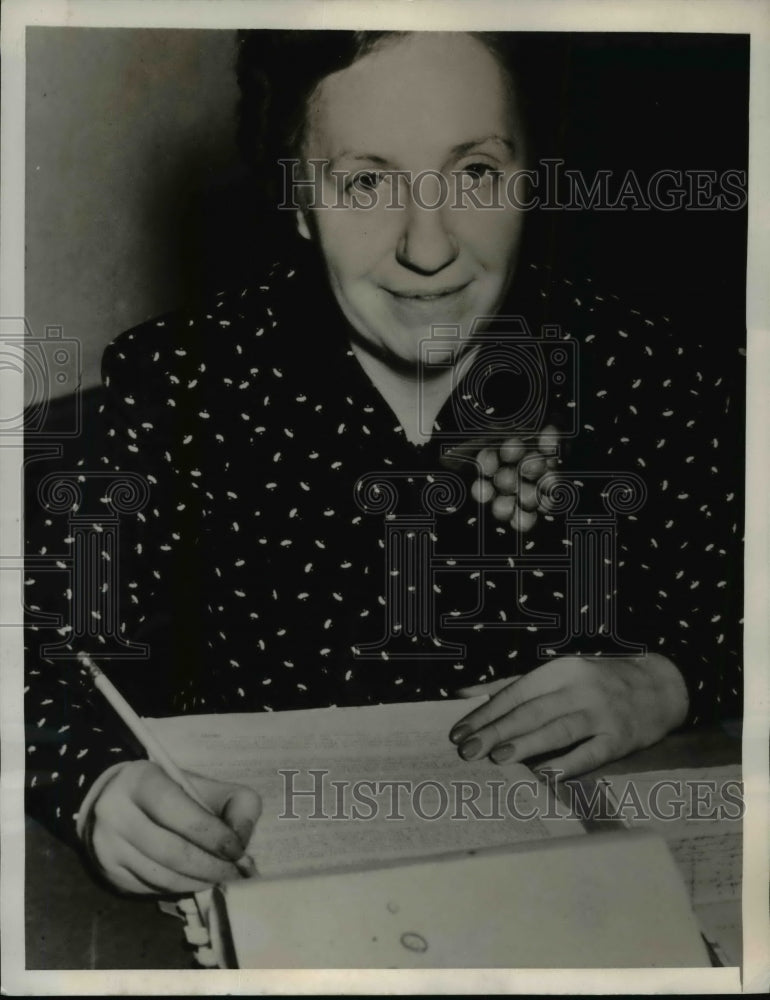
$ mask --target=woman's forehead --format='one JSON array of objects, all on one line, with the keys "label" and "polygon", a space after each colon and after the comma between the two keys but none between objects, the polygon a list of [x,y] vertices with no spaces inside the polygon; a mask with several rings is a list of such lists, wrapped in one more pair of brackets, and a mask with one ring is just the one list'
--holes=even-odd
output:
[{"label": "woman's forehead", "polygon": [[490,135],[516,146],[518,125],[510,78],[484,44],[469,34],[415,33],[389,41],[348,67],[323,79],[309,105],[306,138],[306,154],[336,160],[344,156],[404,160],[416,155],[440,157]]}]

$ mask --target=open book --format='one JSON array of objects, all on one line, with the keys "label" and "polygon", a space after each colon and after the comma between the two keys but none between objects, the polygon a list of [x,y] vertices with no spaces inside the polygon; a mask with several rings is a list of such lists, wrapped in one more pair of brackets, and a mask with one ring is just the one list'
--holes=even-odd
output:
[{"label": "open book", "polygon": [[[606,776],[601,779],[610,794],[614,809],[631,829],[648,829],[664,838],[682,877],[695,913],[704,934],[724,965],[740,966],[742,961],[741,893],[742,889],[742,790],[740,765],[694,769],[693,768]],[[652,801],[654,793],[658,817],[638,815],[636,803]]]},{"label": "open book", "polygon": [[262,876],[304,873],[443,854],[459,850],[497,847],[554,836],[582,835],[582,824],[549,796],[548,789],[523,764],[497,766],[486,759],[476,763],[464,762],[448,739],[449,729],[461,717],[485,700],[410,703],[343,709],[316,709],[275,713],[189,716],[148,720],[149,726],[181,767],[212,777],[246,784],[260,791],[263,807],[249,849]]},{"label": "open book", "polygon": [[452,725],[484,699],[270,713],[196,716],[147,720],[152,730],[181,767],[212,777],[249,784],[262,795],[262,812],[249,846],[260,877],[228,885],[183,906],[188,922],[188,940],[210,946],[198,952],[203,962],[244,967],[584,966],[708,965],[683,886],[664,844],[657,838],[627,833],[586,836],[582,824],[526,766],[463,761],[447,737]]}]

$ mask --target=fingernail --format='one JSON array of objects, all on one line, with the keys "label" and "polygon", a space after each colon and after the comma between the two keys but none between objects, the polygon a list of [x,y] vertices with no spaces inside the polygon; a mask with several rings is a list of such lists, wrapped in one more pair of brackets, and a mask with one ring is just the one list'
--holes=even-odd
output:
[{"label": "fingernail", "polygon": [[457,744],[463,741],[472,731],[471,727],[468,725],[459,725],[450,731],[449,737],[453,743]]},{"label": "fingernail", "polygon": [[495,748],[490,755],[495,762],[502,762],[509,759],[514,755],[516,748],[515,743],[510,742],[499,745]]},{"label": "fingernail", "polygon": [[479,752],[483,746],[481,739],[477,738],[469,739],[459,747],[459,752],[462,757],[467,760],[474,758]]},{"label": "fingernail", "polygon": [[248,854],[244,854],[238,861],[236,867],[243,878],[251,878],[257,874],[257,868],[253,858]]},{"label": "fingernail", "polygon": [[254,820],[246,819],[235,825],[235,831],[240,841],[244,848],[247,847],[252,835],[254,828]]},{"label": "fingernail", "polygon": [[235,861],[243,855],[244,851],[244,847],[241,842],[234,837],[228,837],[220,843],[219,852],[220,856],[227,860]]}]

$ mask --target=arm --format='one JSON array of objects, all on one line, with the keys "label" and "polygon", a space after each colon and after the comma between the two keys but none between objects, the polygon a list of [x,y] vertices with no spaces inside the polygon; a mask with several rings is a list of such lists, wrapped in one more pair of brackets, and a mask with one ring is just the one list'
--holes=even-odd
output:
[{"label": "arm", "polygon": [[[742,429],[740,368],[720,351],[719,362],[693,338],[679,340],[666,329],[632,316],[604,318],[605,335],[594,334],[581,345],[582,429],[569,463],[570,469],[632,470],[646,480],[648,500],[639,513],[620,519],[616,590],[620,637],[647,646],[645,658],[561,657],[537,667],[511,687],[504,682],[487,689],[493,699],[452,731],[462,753],[472,759],[491,752],[494,759],[521,759],[541,752],[569,773],[579,773],[653,742],[678,726],[715,720],[740,710],[741,533]],[[592,321],[594,332],[603,328],[601,316]],[[565,753],[578,740],[582,745]]]},{"label": "arm", "polygon": [[[234,875],[233,857],[239,857],[259,809],[255,792],[195,778],[201,793],[221,819],[211,816],[190,800],[151,763],[135,759],[141,754],[86,682],[74,658],[82,644],[71,633],[72,585],[63,573],[37,573],[27,584],[27,604],[31,611],[27,634],[28,809],[72,845],[79,846],[82,837],[93,861],[113,885],[128,891],[182,891]],[[57,470],[77,470],[86,491],[95,472],[116,471],[142,474],[149,488],[149,501],[142,511],[121,517],[117,605],[109,603],[123,637],[150,645],[149,658],[112,659],[108,668],[118,687],[142,715],[174,714],[186,708],[187,671],[202,654],[192,623],[198,620],[195,567],[196,495],[186,488],[179,455],[183,421],[170,419],[164,411],[167,369],[146,364],[157,352],[133,348],[133,335],[123,335],[105,354],[104,379],[107,392],[99,409],[87,413],[87,434],[68,447],[64,461],[56,462]],[[67,557],[68,517],[42,509],[35,486],[48,467],[30,476],[26,523],[29,554],[60,552]],[[34,608],[59,614],[64,625],[57,629],[34,624]],[[70,659],[41,656],[41,646],[64,638]],[[97,657],[110,638],[107,631],[88,636],[88,650]],[[184,612],[185,630],[173,628]]]}]

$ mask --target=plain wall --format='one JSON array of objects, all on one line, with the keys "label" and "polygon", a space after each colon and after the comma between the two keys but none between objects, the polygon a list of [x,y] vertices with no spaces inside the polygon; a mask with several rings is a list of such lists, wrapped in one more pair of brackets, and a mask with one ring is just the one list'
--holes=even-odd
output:
[{"label": "plain wall", "polygon": [[77,337],[81,343],[84,387],[98,383],[101,350],[119,332],[183,303],[201,280],[199,254],[190,252],[200,228],[195,225],[212,188],[240,169],[233,139],[237,93],[234,70],[235,36],[233,31],[33,28],[27,34],[26,291],[26,316],[34,334],[42,337],[46,325],[61,325],[65,337]]}]

